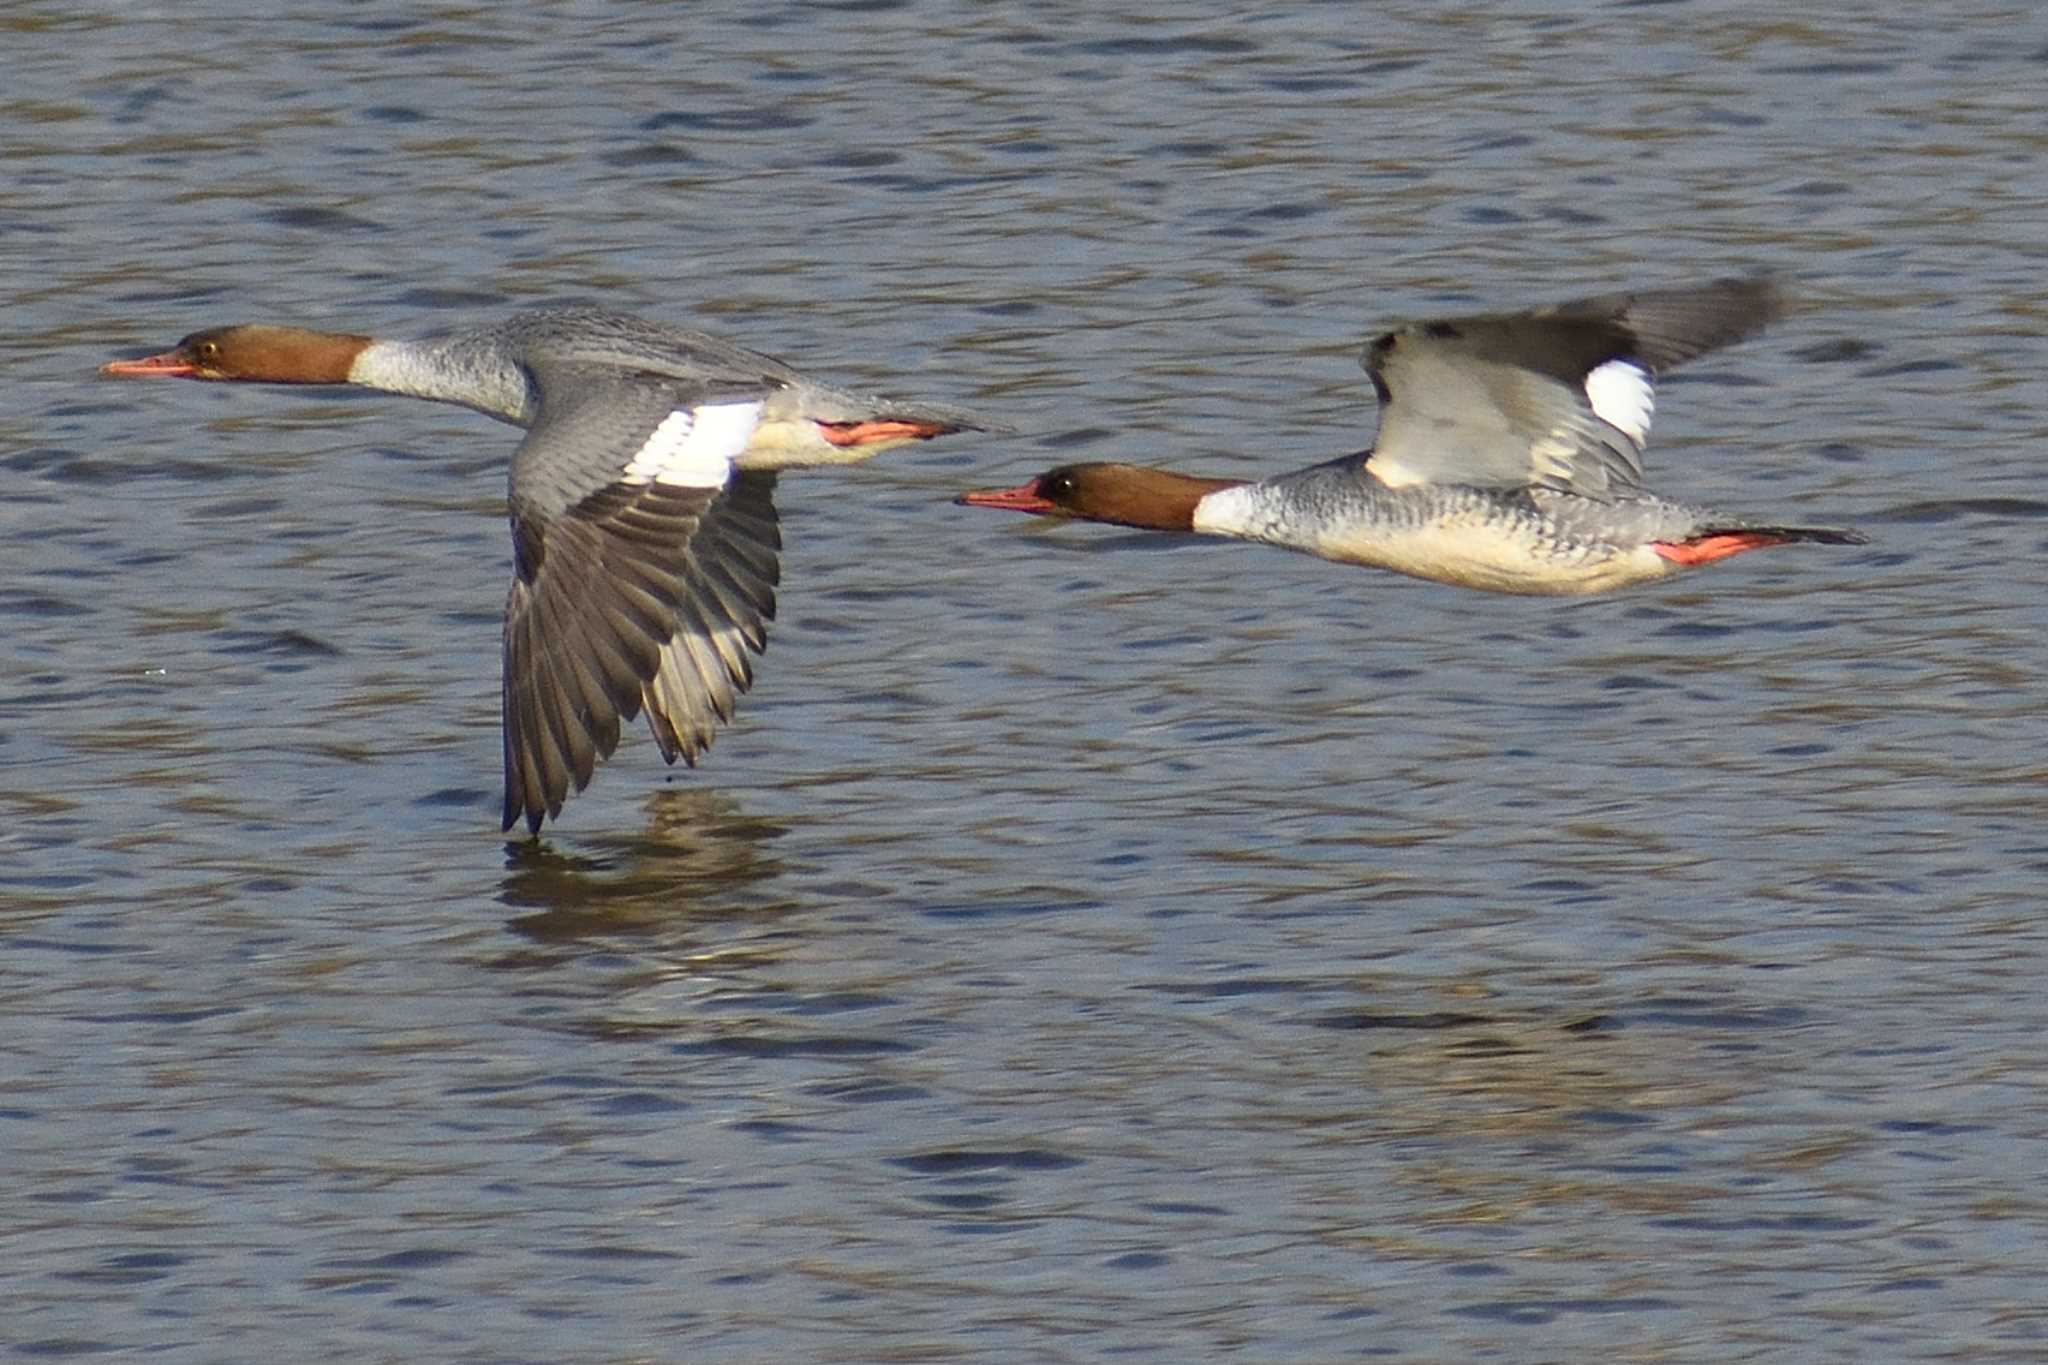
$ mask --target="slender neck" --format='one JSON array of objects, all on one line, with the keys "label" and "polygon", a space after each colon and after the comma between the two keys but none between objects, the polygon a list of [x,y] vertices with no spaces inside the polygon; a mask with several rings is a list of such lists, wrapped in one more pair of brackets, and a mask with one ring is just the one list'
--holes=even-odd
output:
[{"label": "slender neck", "polygon": [[1074,510],[1083,518],[1145,529],[1184,531],[1193,530],[1195,510],[1203,498],[1220,490],[1237,486],[1241,481],[1194,476],[1161,469],[1126,467],[1090,488]]},{"label": "slender neck", "polygon": [[530,426],[537,413],[537,398],[527,371],[509,350],[484,333],[469,333],[430,342],[373,340],[359,352],[347,376],[351,383],[380,390],[461,405],[521,427]]}]

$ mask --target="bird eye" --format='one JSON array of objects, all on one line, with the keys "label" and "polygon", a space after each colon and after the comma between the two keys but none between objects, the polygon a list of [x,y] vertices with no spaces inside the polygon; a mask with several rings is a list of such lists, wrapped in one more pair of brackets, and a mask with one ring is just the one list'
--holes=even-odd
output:
[{"label": "bird eye", "polygon": [[194,352],[197,359],[209,362],[217,360],[220,352],[220,347],[218,341],[206,340],[195,344]]},{"label": "bird eye", "polygon": [[1070,495],[1074,492],[1076,485],[1074,477],[1070,472],[1062,470],[1052,472],[1044,476],[1040,482],[1040,496],[1052,499],[1056,499]]}]

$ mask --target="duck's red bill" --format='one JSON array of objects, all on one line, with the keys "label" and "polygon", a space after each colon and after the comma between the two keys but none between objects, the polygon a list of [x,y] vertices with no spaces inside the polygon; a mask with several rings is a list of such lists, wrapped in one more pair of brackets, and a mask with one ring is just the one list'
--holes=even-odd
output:
[{"label": "duck's red bill", "polygon": [[857,446],[885,440],[898,441],[906,438],[929,439],[954,429],[942,423],[892,419],[877,419],[851,422],[817,422],[820,434],[828,443],[843,447]]},{"label": "duck's red bill", "polygon": [[1036,480],[1014,488],[975,490],[961,494],[954,500],[957,505],[989,507],[1034,514],[1046,514],[1055,510],[1055,505],[1038,494]]},{"label": "duck's red bill", "polygon": [[198,370],[181,351],[173,351],[137,359],[109,361],[99,368],[100,375],[136,377],[194,377]]}]

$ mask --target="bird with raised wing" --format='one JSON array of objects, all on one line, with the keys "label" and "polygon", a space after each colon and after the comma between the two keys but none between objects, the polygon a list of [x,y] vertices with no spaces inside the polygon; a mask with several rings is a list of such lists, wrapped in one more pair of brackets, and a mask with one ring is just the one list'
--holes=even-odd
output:
[{"label": "bird with raised wing", "polygon": [[1061,465],[1018,487],[972,491],[956,499],[963,504],[1157,530],[1187,531],[1255,541],[1446,583],[1509,594],[1588,594],[1658,579],[1751,550],[1795,542],[1862,544],[1854,530],[1752,521],[1665,499],[1644,488],[1642,458],[1653,410],[1654,379],[1674,366],[1747,337],[1785,312],[1786,295],[1768,278],[1745,277],[1688,287],[1602,295],[1534,311],[1456,317],[1404,326],[1370,342],[1362,359],[1381,403],[1380,426],[1371,449],[1256,482],[1199,476],[1121,463]]},{"label": "bird with raised wing", "polygon": [[503,634],[504,829],[523,818],[533,834],[616,748],[622,725],[644,709],[663,758],[693,763],[749,686],[775,610],[781,540],[773,493],[780,468],[858,462],[902,443],[986,427],[970,413],[945,405],[874,398],[823,385],[773,358],[705,334],[608,311],[558,308],[517,314],[499,324],[413,342],[254,323],[192,333],[165,353],[102,365],[103,375],[300,384],[348,384],[466,406],[527,431],[511,458],[509,481],[514,564]]}]

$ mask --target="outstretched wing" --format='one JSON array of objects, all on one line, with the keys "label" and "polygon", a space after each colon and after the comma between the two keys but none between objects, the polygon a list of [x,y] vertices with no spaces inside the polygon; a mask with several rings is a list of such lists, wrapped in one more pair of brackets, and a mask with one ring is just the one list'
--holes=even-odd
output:
[{"label": "outstretched wing", "polygon": [[767,624],[775,615],[781,539],[773,498],[776,476],[772,471],[738,473],[723,497],[712,504],[687,548],[694,567],[685,577],[677,630],[661,648],[657,671],[641,692],[651,728],[666,761],[691,762],[710,745],[718,722],[731,722],[738,697],[749,689],[753,676],[751,656],[766,650]]},{"label": "outstretched wing", "polygon": [[1732,278],[1687,288],[1598,296],[1540,310],[1423,322],[1386,334],[1369,345],[1363,359],[1382,403],[1379,435],[1364,467],[1385,485],[1458,484],[1498,487],[1542,486],[1606,500],[1638,489],[1658,373],[1751,334],[1784,312],[1785,297],[1768,278]]},{"label": "outstretched wing", "polygon": [[710,716],[730,717],[734,698],[752,679],[746,650],[760,650],[773,611],[777,548],[771,476],[735,476],[734,460],[745,448],[761,416],[763,395],[706,391],[596,367],[561,365],[534,368],[541,401],[537,419],[512,460],[515,573],[507,604],[504,639],[505,828],[523,816],[532,831],[588,780],[644,703],[666,756],[692,755],[709,740]]}]

